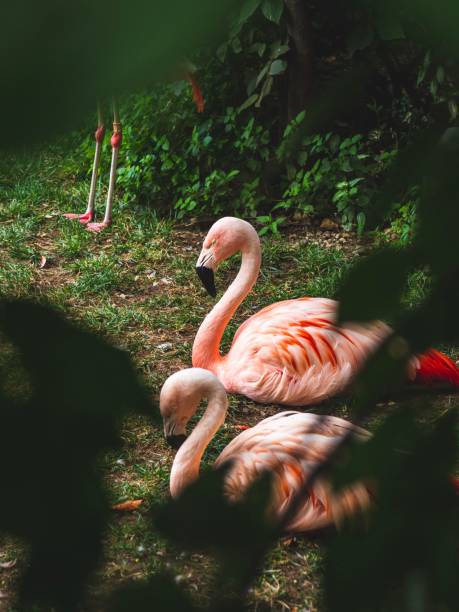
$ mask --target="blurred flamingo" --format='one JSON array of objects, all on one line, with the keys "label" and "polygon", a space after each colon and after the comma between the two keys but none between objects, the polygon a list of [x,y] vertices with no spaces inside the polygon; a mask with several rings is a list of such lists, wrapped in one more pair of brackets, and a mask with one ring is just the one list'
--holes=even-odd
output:
[{"label": "blurred flamingo", "polygon": [[[392,332],[387,325],[378,321],[367,324],[348,324],[338,327],[336,323],[338,302],[330,299],[306,297],[278,302],[264,308],[245,321],[236,332],[229,352],[224,356],[220,355],[219,347],[225,328],[238,307],[251,290],[258,276],[261,260],[260,241],[254,228],[246,221],[231,217],[226,217],[217,221],[208,232],[196,265],[198,275],[211,296],[215,296],[214,272],[220,263],[240,251],[242,255],[241,267],[234,281],[201,324],[194,341],[192,355],[193,366],[207,369],[213,372],[223,384],[227,392],[242,394],[258,402],[270,402],[288,405],[306,405],[324,400],[344,390],[356,374],[366,358]],[[407,375],[409,379],[421,384],[446,383],[459,387],[459,370],[448,357],[433,349],[426,354],[410,359]]]},{"label": "blurred flamingo", "polygon": [[[229,462],[229,468],[225,477],[224,488],[225,495],[232,501],[240,499],[249,485],[266,470],[272,474],[272,495],[269,508],[273,517],[281,518],[296,494],[302,490],[311,472],[326,460],[345,435],[350,433],[356,440],[365,441],[371,436],[368,432],[340,418],[288,411],[266,418],[255,426],[244,431],[231,441],[216,460],[215,468]],[[187,486],[198,478],[201,459],[206,447],[225,420],[228,405],[226,393],[222,384],[210,371],[197,368],[190,368],[178,372],[169,377],[162,388],[160,396],[160,408],[163,419],[165,436],[170,444],[176,447],[181,444],[173,463],[170,478],[170,489],[172,497],[177,497]],[[365,484],[357,483],[337,493],[333,491],[326,477],[315,478],[299,508],[286,527],[287,532],[302,532],[316,529],[339,523],[342,518],[368,506],[370,501],[370,493]],[[194,414],[203,398],[208,398],[208,406],[203,416],[186,440],[185,432],[186,424]]]},{"label": "blurred flamingo", "polygon": [[[103,116],[100,103],[97,108],[98,124],[95,134],[96,145],[88,201],[86,210],[83,214],[67,213],[63,216],[69,219],[76,219],[83,224],[87,224],[87,230],[94,232],[99,232],[111,225],[114,192],[116,180],[116,173],[119,150],[122,142],[122,128],[116,99],[113,99],[113,133],[110,141],[112,149],[112,155],[105,213],[102,221],[97,223],[93,222],[95,211],[95,202],[98,172],[105,129]],[[179,68],[180,78],[189,81],[192,91],[192,96],[198,113],[202,113],[204,109],[204,100],[199,86],[193,75],[195,68],[189,61],[185,60]]]}]

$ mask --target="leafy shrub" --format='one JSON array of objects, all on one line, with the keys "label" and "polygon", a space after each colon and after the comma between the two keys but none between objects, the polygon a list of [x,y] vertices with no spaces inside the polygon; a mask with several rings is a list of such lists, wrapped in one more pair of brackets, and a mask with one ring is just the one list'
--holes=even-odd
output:
[{"label": "leafy shrub", "polygon": [[[207,112],[203,115],[197,115],[193,107],[190,96],[184,90],[184,83],[161,85],[149,93],[133,96],[126,100],[122,108],[124,140],[118,173],[118,185],[125,203],[136,201],[153,205],[164,213],[174,210],[179,219],[188,214],[209,213],[215,215],[223,213],[235,213],[254,217],[263,198],[260,177],[264,163],[268,160],[270,153],[269,144],[271,139],[268,127],[258,124],[253,116],[249,117],[230,106],[217,113]],[[82,150],[88,169],[93,153],[93,142],[89,137],[83,144]]]},{"label": "leafy shrub", "polygon": [[406,244],[412,241],[416,227],[417,205],[418,204],[416,200],[412,200],[397,206],[397,211],[395,219],[391,223],[389,231],[397,236],[399,241],[403,244]]},{"label": "leafy shrub", "polygon": [[[303,136],[293,155],[289,150],[290,139],[302,129],[303,113],[287,126],[280,142],[276,143],[274,123],[263,116],[231,106],[197,115],[181,83],[160,86],[149,93],[130,97],[123,105],[124,139],[118,174],[118,187],[126,204],[136,201],[153,206],[161,212],[182,218],[188,215],[211,215],[234,214],[255,219],[264,226],[264,232],[276,232],[286,216],[298,211],[304,214],[338,214],[345,229],[356,227],[361,233],[365,226],[367,209],[381,177],[396,152],[395,146],[385,151],[374,135],[355,134],[350,135],[328,132]],[[93,151],[93,142],[88,138],[83,147],[88,169]]]},{"label": "leafy shrub", "polygon": [[[255,219],[263,226],[262,231],[276,233],[284,220],[295,213],[325,215],[336,214],[346,229],[355,228],[360,233],[369,227],[369,212],[380,189],[385,172],[400,146],[410,139],[410,135],[431,121],[428,108],[446,103],[453,119],[457,113],[452,78],[441,59],[407,41],[397,15],[389,29],[378,12],[348,13],[344,29],[333,43],[329,41],[334,26],[323,22],[322,9],[309,7],[317,40],[316,57],[322,80],[331,80],[334,72],[358,66],[364,49],[374,71],[368,80],[362,105],[352,118],[338,115],[319,133],[303,134],[292,155],[288,145],[292,136],[304,129],[304,112],[286,126],[285,93],[288,77],[286,73],[291,52],[285,5],[281,0],[248,0],[228,16],[228,36],[216,49],[203,50],[197,61],[201,67],[198,76],[206,102],[205,113],[197,115],[186,82],[167,83],[126,99],[121,109],[124,137],[118,172],[118,193],[126,205],[135,202],[152,206],[162,214],[172,214],[179,218],[187,216],[234,214]],[[397,222],[403,226],[394,230],[404,242],[411,235],[405,209]],[[90,170],[93,154],[93,140],[88,137],[81,150]],[[406,194],[398,194],[394,201],[407,206]],[[104,173],[108,171],[108,150],[104,158]],[[408,66],[409,74],[402,77],[401,70]]]},{"label": "leafy shrub", "polygon": [[278,156],[286,161],[286,171],[290,180],[284,192],[282,201],[274,207],[286,210],[296,209],[306,213],[328,213],[336,209],[344,228],[349,229],[355,225],[359,233],[363,231],[366,221],[366,210],[371,203],[372,195],[377,188],[378,179],[395,155],[396,150],[375,152],[370,140],[361,134],[346,136],[330,132],[305,136],[294,148],[294,154],[290,153],[289,141],[301,127],[305,114],[304,111],[285,129],[283,141],[278,149]]}]

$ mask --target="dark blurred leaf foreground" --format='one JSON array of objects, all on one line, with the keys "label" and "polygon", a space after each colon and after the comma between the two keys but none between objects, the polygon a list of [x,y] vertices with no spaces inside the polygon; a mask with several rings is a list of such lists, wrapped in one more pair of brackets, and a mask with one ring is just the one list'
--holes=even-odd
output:
[{"label": "dark blurred leaf foreground", "polygon": [[19,586],[19,598],[23,605],[35,603],[47,604],[58,609],[74,609],[81,599],[84,585],[100,559],[103,531],[107,521],[108,503],[95,462],[100,452],[120,447],[119,428],[125,415],[134,410],[154,414],[125,354],[110,347],[95,337],[73,327],[48,308],[25,302],[3,302],[0,306],[0,318],[2,351],[0,377],[0,444],[2,495],[3,502],[0,508],[0,530],[22,538],[29,545],[29,560]]},{"label": "dark blurred leaf foreground", "polygon": [[[101,452],[119,447],[119,426],[130,411],[154,414],[125,354],[71,325],[47,307],[20,301],[1,302],[0,444],[2,495],[0,531],[20,537],[28,545],[28,560],[17,590],[19,609],[77,610],[83,600],[87,583],[99,563],[109,506],[95,461]],[[324,583],[326,609],[357,611],[384,610],[399,611],[456,610],[459,569],[458,503],[449,479],[457,463],[457,416],[453,409],[422,426],[415,417],[422,405],[387,417],[369,444],[347,448],[334,472],[337,486],[360,477],[374,484],[375,504],[364,520],[352,520],[330,538]],[[63,8],[62,3],[47,0],[43,3],[16,2],[2,7],[2,114],[9,117],[24,116],[22,124],[9,120],[5,143],[32,141],[67,123],[75,108],[84,113],[99,88],[102,94],[145,81],[147,65],[156,76],[222,16],[216,2],[76,2]],[[419,135],[419,141],[399,154],[377,203],[380,216],[387,212],[395,187],[421,185],[419,225],[414,242],[408,248],[378,253],[353,270],[342,288],[341,320],[358,320],[390,317],[395,331],[365,367],[354,387],[354,421],[370,416],[380,395],[398,387],[410,355],[439,344],[459,341],[459,240],[459,194],[456,183],[459,164],[459,127],[438,125]],[[283,527],[266,524],[263,510],[269,495],[269,477],[254,484],[241,506],[230,506],[222,496],[222,471],[204,476],[178,499],[153,513],[152,522],[163,535],[185,549],[209,550],[218,560],[215,596],[208,609],[242,609],[246,590],[255,577],[266,552]],[[365,3],[388,20],[400,19],[415,25],[430,45],[458,60],[457,34],[459,5],[446,0],[432,4],[425,0],[378,3],[369,0]],[[167,576],[157,576],[128,585],[111,595],[106,607],[111,610],[195,610],[197,605]],[[401,294],[409,270],[426,266],[433,276],[432,292],[418,310],[407,312],[401,306]],[[264,0],[265,10],[278,11],[280,2]],[[247,10],[260,3],[246,0]]]},{"label": "dark blurred leaf foreground", "polygon": [[137,89],[163,77],[174,75],[180,62],[198,44],[213,38],[219,31],[230,5],[235,3],[229,0],[190,2],[183,0],[78,0],[68,3],[57,0],[44,0],[39,3],[28,0],[15,0],[0,7],[0,73],[2,77],[2,95],[0,99],[0,113],[10,120],[3,125],[2,148],[34,142],[80,125],[83,118],[95,110],[96,98],[108,98],[119,93]]},{"label": "dark blurred leaf foreground", "polygon": [[[101,558],[101,544],[109,508],[95,460],[103,450],[119,448],[118,428],[129,411],[156,415],[137,380],[126,355],[93,336],[70,325],[50,309],[30,302],[2,302],[0,310],[2,349],[0,401],[0,445],[3,500],[0,509],[0,530],[19,537],[28,544],[28,562],[19,584],[19,607],[25,609],[34,604],[61,610],[77,609],[84,595],[85,585]],[[457,502],[449,479],[457,457],[457,427],[455,414],[451,411],[427,428],[416,425],[413,412],[396,412],[386,420],[369,444],[355,448],[337,474],[338,486],[360,477],[374,483],[378,501],[363,527],[359,522],[345,526],[331,541],[325,582],[328,606],[335,610],[410,609],[419,598],[425,609],[454,609],[457,582],[458,540]],[[213,610],[241,608],[243,594],[255,576],[263,557],[279,532],[264,520],[264,509],[269,498],[269,477],[252,486],[242,505],[230,505],[222,495],[224,470],[206,474],[177,500],[155,510],[152,517],[157,529],[173,543],[185,549],[213,552],[221,565],[216,577],[218,597],[209,605]],[[135,609],[186,610],[195,609],[182,589],[168,576],[152,576],[148,581],[129,584],[109,598],[107,610]]]}]

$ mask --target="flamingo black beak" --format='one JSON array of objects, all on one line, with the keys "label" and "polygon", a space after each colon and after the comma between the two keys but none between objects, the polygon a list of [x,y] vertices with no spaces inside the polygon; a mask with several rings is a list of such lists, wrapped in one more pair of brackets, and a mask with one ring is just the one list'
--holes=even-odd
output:
[{"label": "flamingo black beak", "polygon": [[168,444],[176,450],[180,448],[180,447],[186,439],[187,436],[184,434],[180,434],[178,435],[170,435],[166,436],[166,440]]},{"label": "flamingo black beak", "polygon": [[216,290],[213,270],[206,266],[202,265],[200,266],[196,266],[196,271],[204,287],[207,291],[212,297],[216,297]]}]

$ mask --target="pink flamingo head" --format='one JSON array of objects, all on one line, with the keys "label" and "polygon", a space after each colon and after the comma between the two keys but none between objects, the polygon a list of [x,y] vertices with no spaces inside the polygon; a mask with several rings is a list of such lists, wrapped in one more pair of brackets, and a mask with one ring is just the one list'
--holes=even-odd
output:
[{"label": "pink flamingo head", "polygon": [[203,247],[196,263],[196,270],[204,286],[211,295],[215,298],[216,293],[214,281],[214,273],[220,263],[238,252],[245,253],[254,248],[260,253],[260,244],[257,232],[249,222],[233,217],[223,217],[213,224],[204,240]]},{"label": "pink flamingo head", "polygon": [[210,371],[199,368],[188,368],[175,373],[168,378],[161,389],[160,398],[160,410],[164,426],[164,434],[168,443],[175,448],[179,448],[186,438],[186,428],[189,421],[196,412],[202,399],[209,399],[211,395],[218,395],[225,405],[227,401],[224,387]]}]

